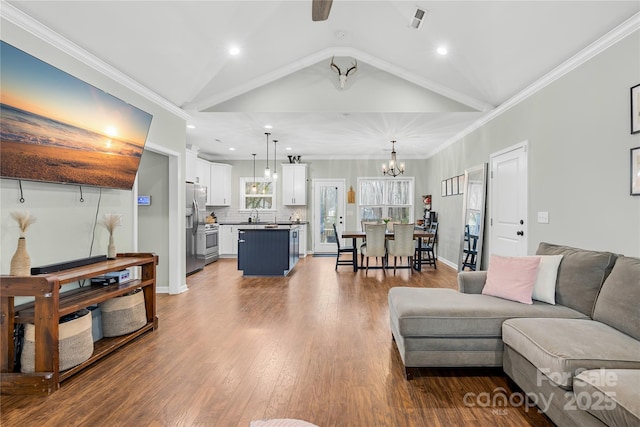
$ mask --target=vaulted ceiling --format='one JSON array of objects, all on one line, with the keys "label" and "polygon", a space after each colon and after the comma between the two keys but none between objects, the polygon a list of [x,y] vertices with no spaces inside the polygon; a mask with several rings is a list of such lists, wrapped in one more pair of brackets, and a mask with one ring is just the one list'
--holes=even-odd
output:
[{"label": "vaulted ceiling", "polygon": [[[272,125],[271,138],[277,140],[280,153],[286,146],[307,158],[386,156],[392,139],[397,139],[399,156],[427,157],[465,128],[506,102],[639,12],[640,1],[357,1],[334,0],[328,21],[311,22],[311,0],[267,1],[28,1],[9,1],[8,3],[190,114],[187,144],[195,145],[215,159],[249,159],[252,152],[264,153],[266,123]],[[343,89],[330,63],[333,56],[343,72],[357,61],[358,70],[350,75]],[[417,6],[427,11],[419,30],[409,26]],[[241,51],[237,56],[228,54],[233,45]],[[447,47],[447,55],[437,54],[438,47]]]}]

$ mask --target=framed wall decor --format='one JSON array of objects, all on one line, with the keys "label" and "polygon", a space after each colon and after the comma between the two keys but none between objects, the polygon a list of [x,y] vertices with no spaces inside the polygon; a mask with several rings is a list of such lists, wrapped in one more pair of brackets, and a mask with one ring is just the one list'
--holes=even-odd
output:
[{"label": "framed wall decor", "polygon": [[636,196],[640,195],[640,147],[637,147],[630,150],[630,188],[630,194]]},{"label": "framed wall decor", "polygon": [[444,181],[441,181],[441,196],[443,197],[447,196],[447,191],[446,180],[442,180]]},{"label": "framed wall decor", "polygon": [[630,89],[630,99],[631,121],[631,134],[640,133],[640,83]]}]

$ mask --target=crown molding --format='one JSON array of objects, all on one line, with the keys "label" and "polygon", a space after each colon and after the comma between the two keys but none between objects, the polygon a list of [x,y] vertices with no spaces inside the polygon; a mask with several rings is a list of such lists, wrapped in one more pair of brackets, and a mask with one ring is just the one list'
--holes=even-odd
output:
[{"label": "crown molding", "polygon": [[188,120],[192,117],[185,111],[120,71],[109,65],[100,59],[23,12],[7,2],[3,0],[0,3],[0,17],[4,19],[45,42],[111,79],[183,119]]},{"label": "crown molding", "polygon": [[350,56],[381,70],[445,97],[470,107],[478,111],[488,111],[494,108],[493,106],[421,77],[408,71],[360,50],[348,47],[330,47],[304,57],[292,63],[256,78],[244,84],[237,86],[195,103],[186,104],[184,108],[188,110],[203,111],[213,106],[256,89],[334,56]]},{"label": "crown molding", "polygon": [[551,71],[482,117],[472,124],[455,135],[433,152],[429,153],[427,157],[431,157],[451,145],[473,132],[528,98],[565,75],[617,43],[640,29],[640,11],[628,19]]}]

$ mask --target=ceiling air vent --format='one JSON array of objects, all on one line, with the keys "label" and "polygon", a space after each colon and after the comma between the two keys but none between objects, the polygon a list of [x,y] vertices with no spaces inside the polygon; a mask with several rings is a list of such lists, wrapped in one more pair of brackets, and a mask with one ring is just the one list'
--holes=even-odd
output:
[{"label": "ceiling air vent", "polygon": [[416,29],[416,30],[421,28],[424,18],[426,17],[427,11],[418,7],[417,6],[414,12],[410,21],[410,28]]}]

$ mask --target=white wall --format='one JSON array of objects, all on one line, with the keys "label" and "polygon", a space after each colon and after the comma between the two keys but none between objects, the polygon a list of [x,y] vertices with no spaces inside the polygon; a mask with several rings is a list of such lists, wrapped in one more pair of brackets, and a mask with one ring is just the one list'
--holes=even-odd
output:
[{"label": "white wall", "polygon": [[[284,111],[311,112],[381,112],[470,112],[476,110],[360,61],[357,73],[349,75],[344,89],[340,89],[338,75],[329,66],[330,61],[324,61],[304,69],[207,109],[205,111],[220,112],[225,111],[280,112]],[[351,59],[346,57],[334,59],[344,69]]]}]

